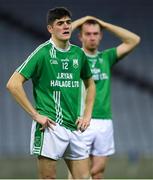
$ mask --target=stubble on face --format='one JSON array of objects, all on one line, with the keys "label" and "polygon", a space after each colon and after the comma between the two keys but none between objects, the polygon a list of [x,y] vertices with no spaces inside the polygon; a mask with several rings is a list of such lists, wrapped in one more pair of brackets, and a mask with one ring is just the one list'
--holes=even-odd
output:
[{"label": "stubble on face", "polygon": [[90,50],[92,50],[97,49],[101,40],[102,35],[101,32],[100,28],[98,24],[95,25],[91,24],[84,24],[82,28],[81,36],[81,40],[84,45],[85,46]]}]

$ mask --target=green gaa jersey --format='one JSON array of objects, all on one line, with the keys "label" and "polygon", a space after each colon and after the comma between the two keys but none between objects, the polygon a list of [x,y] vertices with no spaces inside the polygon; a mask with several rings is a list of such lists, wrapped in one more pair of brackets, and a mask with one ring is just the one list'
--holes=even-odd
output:
[{"label": "green gaa jersey", "polygon": [[51,39],[43,44],[40,45],[25,61],[17,70],[21,74],[27,79],[31,78],[33,83],[33,91],[35,103],[35,107],[38,112],[43,115],[47,116],[56,122],[65,127],[71,130],[76,130],[76,124],[75,126],[76,119],[80,116],[81,108],[81,88],[80,84],[82,79],[87,79],[91,77],[91,72],[88,63],[86,55],[84,53],[79,47],[69,44],[69,48],[67,50],[63,50],[55,46]]},{"label": "green gaa jersey", "polygon": [[99,119],[112,119],[111,102],[111,94],[110,90],[111,78],[111,66],[117,62],[117,57],[116,48],[112,48],[102,52],[98,52],[95,56],[91,56],[87,54],[86,53],[91,70],[93,79],[94,79],[96,87],[96,94],[93,111],[92,116],[92,118]]}]

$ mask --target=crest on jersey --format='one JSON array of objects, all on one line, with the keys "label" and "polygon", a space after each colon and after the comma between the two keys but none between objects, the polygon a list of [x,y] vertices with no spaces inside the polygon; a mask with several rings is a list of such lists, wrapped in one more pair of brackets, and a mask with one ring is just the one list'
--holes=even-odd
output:
[{"label": "crest on jersey", "polygon": [[79,64],[78,63],[78,59],[73,59],[73,66],[74,68],[78,68]]}]

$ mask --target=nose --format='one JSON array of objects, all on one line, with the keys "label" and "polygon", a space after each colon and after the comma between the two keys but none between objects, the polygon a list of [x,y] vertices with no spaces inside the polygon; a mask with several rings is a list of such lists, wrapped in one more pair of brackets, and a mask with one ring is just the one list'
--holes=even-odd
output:
[{"label": "nose", "polygon": [[64,22],[64,28],[69,28],[69,24],[66,22]]},{"label": "nose", "polygon": [[92,34],[91,33],[90,38],[91,40],[95,40],[95,36]]},{"label": "nose", "polygon": [[64,31],[70,31],[72,26],[71,27],[71,23],[69,21],[65,21],[64,23],[63,21],[62,28]]}]

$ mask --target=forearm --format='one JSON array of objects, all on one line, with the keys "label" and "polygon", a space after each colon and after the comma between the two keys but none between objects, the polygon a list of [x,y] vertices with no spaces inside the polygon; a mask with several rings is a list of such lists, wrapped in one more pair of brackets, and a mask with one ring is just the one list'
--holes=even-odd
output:
[{"label": "forearm", "polygon": [[38,113],[36,111],[30,102],[24,90],[23,85],[25,81],[25,78],[21,75],[19,73],[15,72],[11,77],[8,82],[6,87],[15,99],[22,107],[32,118]]},{"label": "forearm", "polygon": [[140,39],[140,37],[134,33],[124,28],[108,23],[101,20],[97,18],[95,18],[103,28],[112,33],[116,36],[123,42],[127,44],[129,44],[133,46],[135,46],[139,43]]},{"label": "forearm", "polygon": [[39,129],[42,130],[43,130],[47,127],[51,127],[49,128],[53,129],[52,125],[56,125],[56,123],[46,116],[39,114],[34,108],[27,97],[22,85],[22,84],[19,83],[15,85],[11,85],[10,82],[7,86],[8,89],[15,99],[22,107],[31,117],[34,120],[41,124],[43,126]]},{"label": "forearm", "polygon": [[88,20],[90,19],[94,19],[90,16],[86,16],[84,17],[83,17],[72,22],[72,31],[79,27]]},{"label": "forearm", "polygon": [[8,89],[17,102],[21,105],[24,110],[33,118],[36,116],[37,112],[32,105],[29,100],[26,94],[25,93],[24,89],[23,89],[22,85],[18,85],[11,88],[8,88]]},{"label": "forearm", "polygon": [[135,47],[136,43],[137,45],[140,39],[140,37],[134,33],[128,30],[118,26],[107,23],[105,23],[105,29],[109,31],[115,35],[120,39],[121,39],[122,42],[129,44],[133,44]]}]

